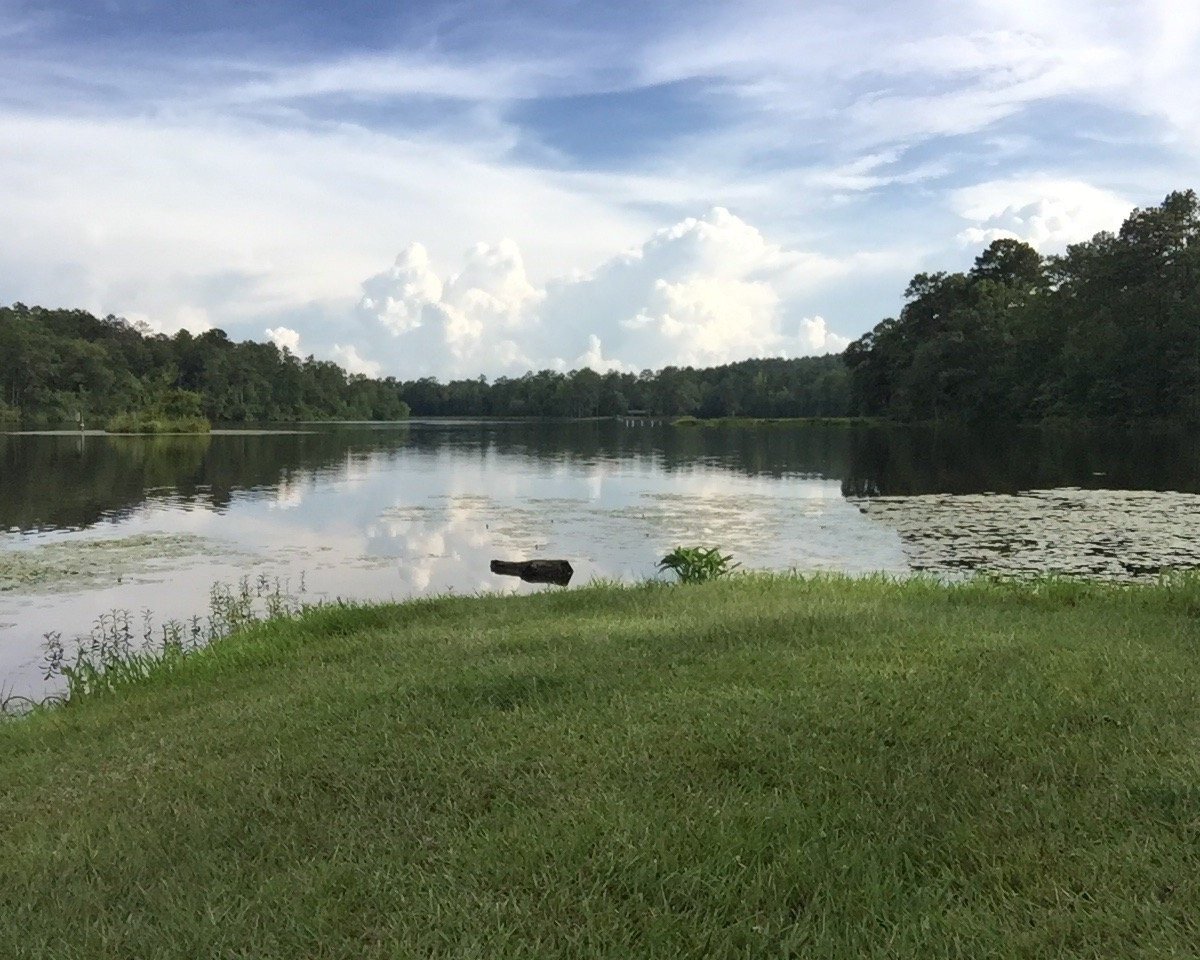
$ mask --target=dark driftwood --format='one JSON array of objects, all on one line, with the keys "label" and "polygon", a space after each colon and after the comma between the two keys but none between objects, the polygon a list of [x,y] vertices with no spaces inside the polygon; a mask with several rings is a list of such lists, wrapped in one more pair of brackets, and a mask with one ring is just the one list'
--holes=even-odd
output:
[{"label": "dark driftwood", "polygon": [[573,569],[568,561],[536,559],[527,561],[512,561],[492,560],[490,566],[491,572],[495,574],[515,576],[526,582],[535,583],[547,583],[563,586],[568,585],[573,575]]}]

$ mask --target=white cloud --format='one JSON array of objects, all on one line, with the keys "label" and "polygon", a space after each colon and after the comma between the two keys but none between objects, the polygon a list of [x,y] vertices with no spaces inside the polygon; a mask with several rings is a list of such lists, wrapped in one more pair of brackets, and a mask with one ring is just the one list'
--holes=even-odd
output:
[{"label": "white cloud", "polygon": [[804,346],[803,349],[805,353],[820,354],[843,351],[849,344],[850,340],[830,330],[824,318],[820,316],[806,317],[801,320],[800,331],[800,338]]},{"label": "white cloud", "polygon": [[643,235],[651,221],[648,215],[592,196],[596,185],[573,183],[570,175],[539,172],[491,159],[483,150],[429,137],[398,138],[348,126],[270,126],[246,121],[193,116],[177,119],[57,117],[6,112],[0,107],[0,172],[6,228],[0,236],[0,291],[9,299],[155,317],[185,309],[204,310],[213,325],[259,335],[265,321],[297,328],[311,342],[316,336],[284,316],[313,304],[340,304],[404,236],[420,236],[444,256],[461,247],[462,237],[511,235],[550,272],[565,270]]},{"label": "white cloud", "polygon": [[[0,36],[13,40],[0,62],[0,178],[5,228],[0,233],[0,297],[142,317],[158,330],[224,328],[237,338],[285,328],[322,356],[347,343],[386,370],[472,375],[544,364],[606,368],[714,360],[753,351],[794,352],[836,348],[842,339],[817,323],[823,315],[852,335],[895,309],[907,271],[953,265],[969,245],[1015,234],[1051,251],[1117,222],[1127,208],[1191,184],[1200,137],[1200,5],[1179,0],[915,0],[907,5],[749,0],[742,4],[692,4],[683,15],[628,16],[599,7],[578,18],[547,17],[533,5],[500,5],[441,32],[436,2],[366,46],[290,32],[285,61],[275,41],[251,31],[231,50],[200,38],[158,45],[132,34],[115,47],[73,34],[60,16],[0,11]],[[739,222],[687,221],[640,244],[656,226],[716,205],[737,208]],[[606,123],[602,95],[570,102],[571,95],[619,93],[619,119]],[[457,250],[477,237],[511,237],[457,260]],[[364,284],[410,238],[422,239],[389,270]],[[367,340],[357,316],[372,318]],[[780,242],[773,248],[750,223]]]},{"label": "white cloud", "polygon": [[529,322],[533,310],[545,295],[529,282],[520,250],[513,240],[504,240],[495,245],[479,243],[466,252],[461,270],[443,281],[433,269],[426,249],[415,242],[398,256],[392,268],[365,281],[358,311],[364,319],[401,340],[401,364],[419,372],[452,371],[468,376],[485,370],[510,369],[529,364],[513,338]]},{"label": "white cloud", "polygon": [[206,311],[202,308],[187,306],[179,306],[172,310],[167,310],[156,315],[150,315],[138,312],[126,312],[122,315],[130,322],[136,325],[143,325],[154,333],[172,335],[184,329],[193,334],[198,334],[214,329]]},{"label": "white cloud", "polygon": [[335,344],[332,349],[333,356],[337,363],[345,369],[349,374],[361,374],[372,378],[379,377],[383,370],[381,363],[361,357],[355,345],[345,345]]},{"label": "white cloud", "polygon": [[421,326],[424,306],[441,300],[443,284],[431,267],[428,252],[421,243],[413,243],[397,256],[395,263],[389,270],[370,278],[363,283],[363,295],[358,308],[373,315],[377,321],[395,335],[400,335]]},{"label": "white cloud", "polygon": [[961,243],[979,247],[1001,238],[1014,238],[1026,241],[1042,252],[1058,252],[1071,243],[1089,239],[1101,230],[1115,231],[1133,207],[1132,203],[1113,193],[1080,181],[1033,178],[986,182],[956,191],[951,200],[960,216],[975,223],[957,235]]},{"label": "white cloud", "polygon": [[[916,1],[907,5],[761,2],[713,8],[712,16],[694,16],[649,46],[643,56],[645,76],[657,82],[718,77],[735,119],[675,147],[678,169],[711,171],[724,166],[744,188],[748,170],[767,198],[761,207],[738,198],[739,207],[767,226],[774,225],[777,211],[829,196],[829,189],[897,195],[908,181],[1010,176],[1031,165],[1064,179],[1079,177],[1082,164],[1096,183],[1150,191],[1141,203],[1192,181],[1200,138],[1200,74],[1192,67],[1200,53],[1200,5],[1179,0],[1010,0]],[[1015,143],[1028,135],[1019,156],[1000,157],[983,142],[1001,135]],[[806,174],[821,192],[801,196],[788,189]],[[910,197],[915,207],[939,196],[931,189]],[[1123,138],[1128,149],[1121,151],[1100,145],[1108,138]],[[1079,140],[1094,141],[1098,148],[1082,160]],[[871,167],[875,156],[896,156],[900,162]],[[797,158],[779,170],[780,154]]]},{"label": "white cloud", "polygon": [[265,333],[269,340],[281,349],[286,349],[296,356],[300,356],[300,335],[297,331],[284,326],[266,329]]},{"label": "white cloud", "polygon": [[603,348],[599,337],[594,334],[589,334],[587,348],[570,365],[562,364],[572,369],[591,369],[599,373],[618,372],[629,369],[618,360],[608,359],[603,356]]},{"label": "white cloud", "polygon": [[499,100],[532,95],[539,87],[556,80],[560,83],[571,74],[571,66],[568,61],[539,60],[528,61],[510,60],[453,62],[447,58],[437,58],[428,52],[416,53],[396,51],[366,55],[354,55],[309,64],[280,66],[270,69],[267,77],[234,86],[222,96],[233,102],[257,103],[323,96],[346,96],[358,99],[376,99],[415,96],[476,100]]},{"label": "white cloud", "polygon": [[637,316],[619,321],[626,347],[653,358],[648,365],[659,365],[666,356],[681,364],[706,366],[770,351],[778,336],[778,295],[768,283],[691,274],[677,282],[657,278],[644,306]]},{"label": "white cloud", "polygon": [[[519,247],[509,239],[494,246],[479,244],[467,252],[462,269],[444,280],[436,273],[424,248],[414,244],[399,255],[393,267],[364,281],[359,310],[376,353],[390,370],[423,375],[459,376],[521,372],[532,367],[586,366],[601,371],[658,367],[670,364],[713,365],[756,356],[821,353],[843,349],[848,340],[830,330],[821,317],[790,320],[793,305],[784,303],[780,290],[804,284],[803,272],[814,264],[814,257],[768,242],[757,229],[721,207],[704,217],[687,219],[655,233],[639,247],[610,258],[589,274],[576,272],[537,289],[529,281]],[[830,266],[818,258],[816,262],[827,273]]]}]

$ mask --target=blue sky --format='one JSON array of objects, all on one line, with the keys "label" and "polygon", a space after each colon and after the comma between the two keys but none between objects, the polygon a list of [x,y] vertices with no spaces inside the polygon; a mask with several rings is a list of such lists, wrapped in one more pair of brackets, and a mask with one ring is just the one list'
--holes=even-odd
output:
[{"label": "blue sky", "polygon": [[411,375],[494,375],[545,366],[626,369],[834,350],[898,309],[905,282],[916,270],[963,267],[993,237],[1019,235],[1048,253],[1117,225],[1128,210],[1200,181],[1200,4],[1167,0],[715,3],[473,2],[73,2],[46,4],[0,0],[0,299],[113,311],[166,331],[212,327],[340,361],[353,370]]}]

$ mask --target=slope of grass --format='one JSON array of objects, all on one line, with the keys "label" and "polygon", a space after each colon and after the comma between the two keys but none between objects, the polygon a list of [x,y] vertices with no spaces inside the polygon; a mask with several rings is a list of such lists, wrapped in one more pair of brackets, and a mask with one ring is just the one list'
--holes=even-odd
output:
[{"label": "slope of grass", "polygon": [[1029,586],[746,577],[694,587],[595,588],[517,598],[445,599],[371,608],[330,608],[229,639],[146,682],[0,726],[0,956],[49,958],[770,957],[1194,957],[1200,941],[1200,592],[1196,581],[1136,589],[1049,582]]}]

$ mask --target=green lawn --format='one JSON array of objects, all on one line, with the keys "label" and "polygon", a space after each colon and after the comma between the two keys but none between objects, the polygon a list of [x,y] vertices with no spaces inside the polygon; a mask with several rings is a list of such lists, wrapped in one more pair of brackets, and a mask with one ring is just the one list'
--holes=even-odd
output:
[{"label": "green lawn", "polygon": [[0,726],[0,958],[121,958],[966,957],[1196,957],[1200,949],[1200,580],[1171,587],[1123,588],[1046,583],[1031,587],[749,577],[698,587],[589,588],[520,598],[448,599],[377,608],[329,609],[228,640],[145,683]]}]

